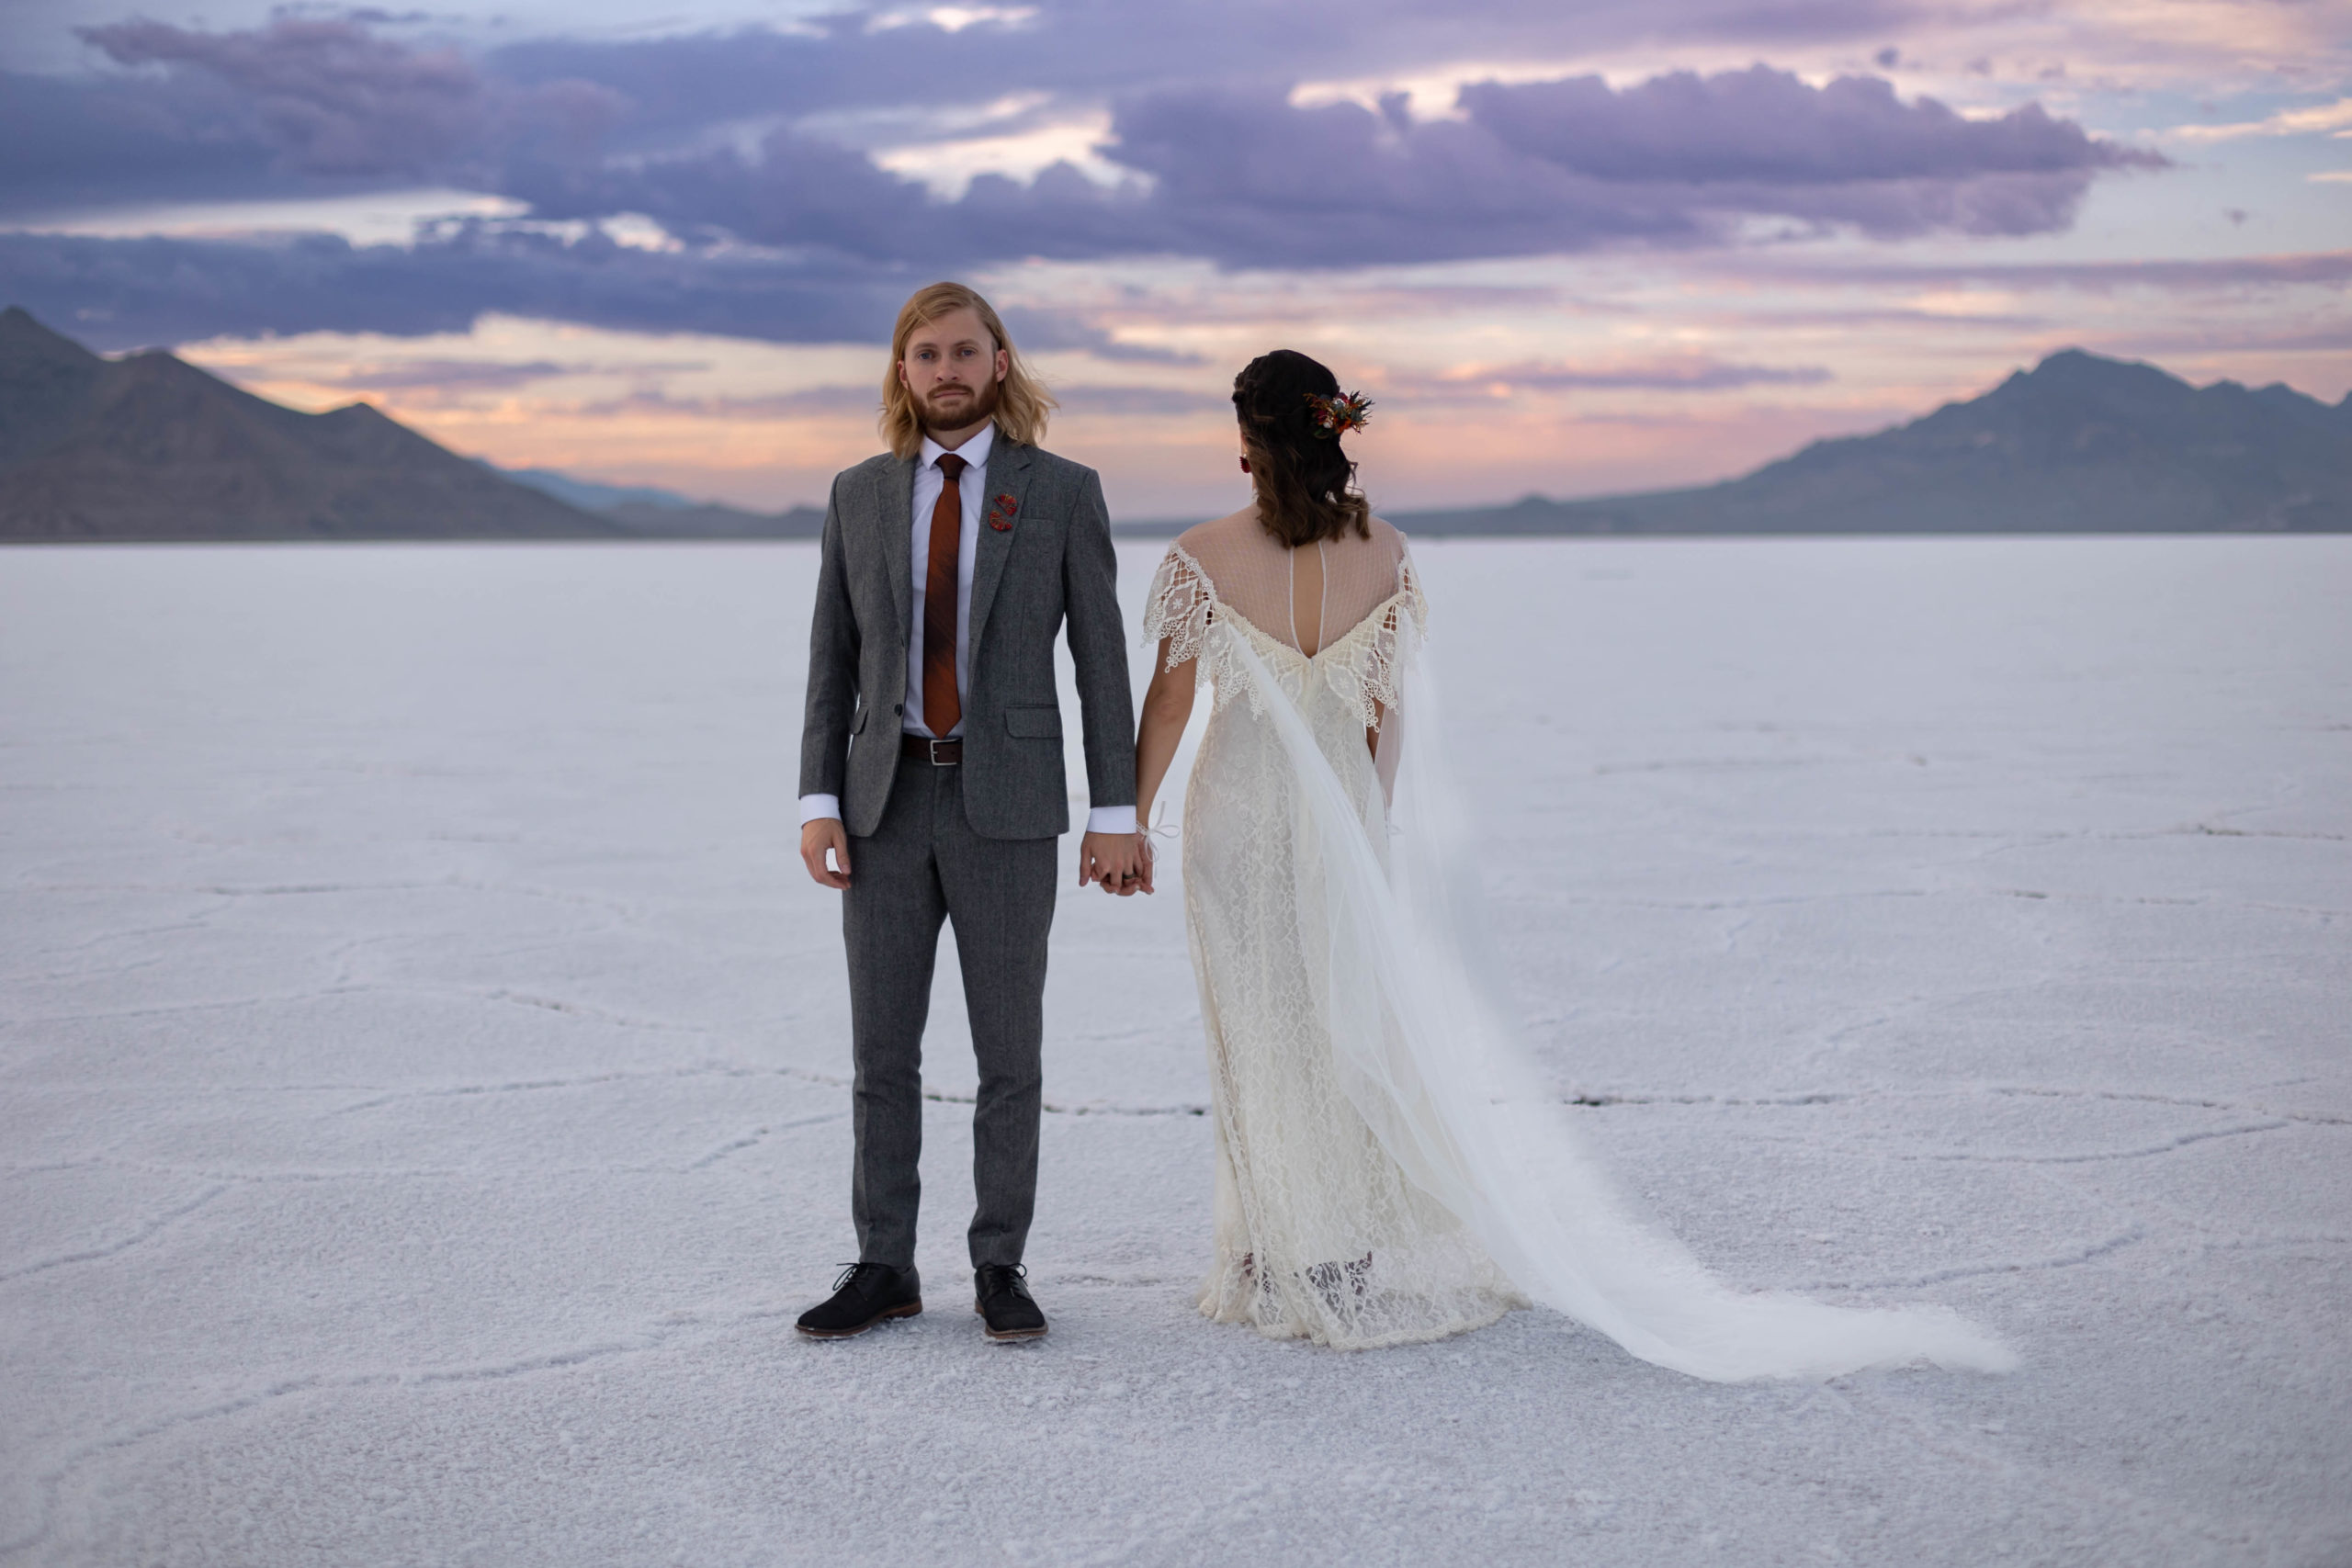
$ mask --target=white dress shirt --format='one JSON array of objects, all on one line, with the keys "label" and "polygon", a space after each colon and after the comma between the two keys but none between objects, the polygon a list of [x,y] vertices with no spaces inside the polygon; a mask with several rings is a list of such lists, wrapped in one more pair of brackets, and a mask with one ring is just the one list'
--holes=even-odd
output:
[{"label": "white dress shirt", "polygon": [[[913,474],[910,527],[912,590],[905,694],[901,718],[903,734],[930,738],[933,734],[922,719],[923,667],[932,514],[946,483],[937,459],[948,451],[926,435]],[[956,672],[960,709],[968,702],[970,599],[979,529],[987,490],[987,466],[996,433],[991,422],[956,450],[967,465],[958,478],[961,513],[958,537]],[[1131,806],[1091,808],[1086,831],[1133,833],[1136,809]],[[842,816],[837,795],[813,793],[799,798],[801,823]],[[965,730],[960,716],[947,738],[960,738]]]}]

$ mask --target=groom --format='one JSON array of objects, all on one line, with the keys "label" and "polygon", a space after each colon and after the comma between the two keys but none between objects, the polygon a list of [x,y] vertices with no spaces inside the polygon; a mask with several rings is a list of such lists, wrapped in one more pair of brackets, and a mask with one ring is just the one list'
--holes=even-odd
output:
[{"label": "groom", "polygon": [[1096,474],[1037,447],[1052,401],[1027,375],[995,310],[973,289],[944,282],[916,292],[897,320],[881,422],[891,449],[836,476],[825,523],[812,629],[800,771],[801,858],[817,882],[842,892],[854,1061],[853,1213],[861,1253],[830,1298],[797,1319],[803,1335],[840,1338],[922,1310],[914,1260],[922,1111],[921,1050],[941,922],[953,920],[979,1078],[973,1124],[977,1210],[967,1233],[978,1312],[991,1340],[1035,1339],[1047,1332],[1021,1264],[1034,1207],[1040,1119],[1042,1013],[1058,837],[1069,826],[1054,640],[1066,619],[1081,708],[1090,809],[1078,878],[1125,895],[1140,886],[1143,862],[1135,831],[1131,694],[1107,512]]}]

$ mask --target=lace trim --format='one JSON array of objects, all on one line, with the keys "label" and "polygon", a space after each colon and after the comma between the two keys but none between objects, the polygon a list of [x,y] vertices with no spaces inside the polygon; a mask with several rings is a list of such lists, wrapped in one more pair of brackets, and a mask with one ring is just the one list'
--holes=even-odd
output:
[{"label": "lace trim", "polygon": [[1246,692],[1253,712],[1262,716],[1264,698],[1243,675],[1230,640],[1212,634],[1221,623],[1231,635],[1251,635],[1276,670],[1296,662],[1321,673],[1335,694],[1353,708],[1367,729],[1380,728],[1385,712],[1398,705],[1400,681],[1407,659],[1403,633],[1408,618],[1418,635],[1426,635],[1427,604],[1409,556],[1399,563],[1399,590],[1346,634],[1311,657],[1272,637],[1222,604],[1206,571],[1182,546],[1172,546],[1152,579],[1141,634],[1146,645],[1169,640],[1168,671],[1196,660],[1200,678],[1212,685],[1215,706],[1221,711],[1237,692]]},{"label": "lace trim", "polygon": [[1221,620],[1247,625],[1218,603],[1213,582],[1198,561],[1180,547],[1172,546],[1154,576],[1143,622],[1143,639],[1148,645],[1164,638],[1170,642],[1166,668],[1171,672],[1189,661],[1196,661],[1197,680],[1210,683],[1215,709],[1222,711],[1237,693],[1248,691],[1253,713],[1262,716],[1264,698],[1245,677],[1229,639],[1210,635]]},{"label": "lace trim", "polygon": [[1167,668],[1170,671],[1200,655],[1215,601],[1214,588],[1195,559],[1179,547],[1171,547],[1156,570],[1148,592],[1142,623],[1142,639],[1146,645],[1170,638]]},{"label": "lace trim", "polygon": [[1408,617],[1418,637],[1426,635],[1427,606],[1408,557],[1400,566],[1400,591],[1334,646],[1334,649],[1361,639],[1361,646],[1326,666],[1323,672],[1336,694],[1355,707],[1366,729],[1379,729],[1386,712],[1399,704],[1401,679],[1408,658],[1403,633]]}]

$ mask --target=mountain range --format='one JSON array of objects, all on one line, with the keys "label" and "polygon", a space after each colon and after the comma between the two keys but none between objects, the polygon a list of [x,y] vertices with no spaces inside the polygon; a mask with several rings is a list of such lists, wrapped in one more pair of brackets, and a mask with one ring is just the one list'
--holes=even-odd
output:
[{"label": "mountain range", "polygon": [[[1875,434],[1821,441],[1741,478],[1703,487],[1566,502],[1533,494],[1511,505],[1391,514],[1409,533],[1427,535],[2352,532],[2352,395],[2331,406],[2282,385],[2194,387],[2155,367],[2067,349],[1980,396]],[[822,522],[814,507],[767,514],[690,499],[667,491],[604,485],[546,469],[503,470],[450,452],[362,402],[310,415],[246,393],[162,350],[103,359],[14,307],[0,312],[0,541],[112,540],[812,537]],[[1122,533],[1172,531],[1132,523]]]},{"label": "mountain range", "polygon": [[651,487],[623,487],[578,479],[557,470],[535,468],[492,470],[580,508],[617,522],[639,536],[675,538],[814,538],[820,536],[824,509],[802,504],[774,514],[691,498],[672,491]]},{"label": "mountain range", "polygon": [[1774,534],[2352,532],[2352,393],[2332,406],[2278,383],[2254,389],[2225,380],[2199,389],[2154,367],[2067,349],[2011,376],[1990,392],[1875,434],[1819,441],[1744,477],[1703,487],[1564,502],[1533,495],[1510,506],[1394,514],[1408,534],[1770,535]]},{"label": "mountain range", "polygon": [[453,453],[362,402],[310,415],[252,395],[161,350],[104,359],[15,308],[0,311],[0,541],[740,538],[815,536],[823,517],[808,507],[772,515],[687,500],[666,491],[618,490],[538,470],[512,475]]},{"label": "mountain range", "polygon": [[625,527],[485,471],[361,402],[311,415],[256,398],[162,351],[105,360],[13,308],[0,313],[0,540],[164,540],[421,538],[589,538],[627,536]]}]

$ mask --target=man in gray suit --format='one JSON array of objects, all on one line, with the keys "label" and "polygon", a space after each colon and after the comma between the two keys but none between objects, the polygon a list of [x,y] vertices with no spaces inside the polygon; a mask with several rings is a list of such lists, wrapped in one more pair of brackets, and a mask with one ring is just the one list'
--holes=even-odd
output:
[{"label": "man in gray suit", "polygon": [[980,1080],[974,1115],[976,1213],[967,1234],[978,1312],[992,1340],[1039,1338],[1047,1323],[1025,1287],[1022,1258],[1034,1208],[1040,1114],[1043,1000],[1058,837],[1069,826],[1053,642],[1066,619],[1076,667],[1091,807],[1078,878],[1125,895],[1139,887],[1144,859],[1136,835],[1131,695],[1108,517],[1097,475],[1035,446],[1052,402],[1025,373],[996,312],[972,289],[942,283],[919,291],[900,311],[884,396],[883,428],[893,450],[837,475],[826,517],[812,630],[801,761],[802,859],[815,880],[842,892],[854,1055],[853,1212],[861,1254],[828,1299],[797,1320],[804,1335],[838,1338],[922,1310],[914,1259],[922,1126],[921,1052],[941,923],[953,920]]}]

